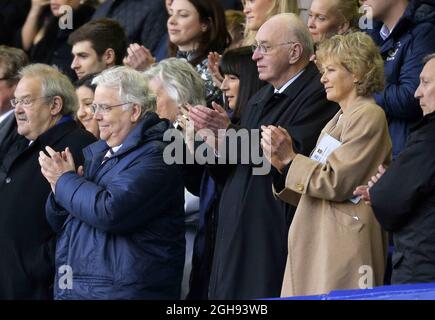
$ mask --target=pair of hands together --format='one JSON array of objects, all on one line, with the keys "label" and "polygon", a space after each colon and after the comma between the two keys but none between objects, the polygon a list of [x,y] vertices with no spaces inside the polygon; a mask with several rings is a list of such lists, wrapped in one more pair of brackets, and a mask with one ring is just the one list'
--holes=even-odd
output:
[{"label": "pair of hands together", "polygon": [[151,51],[143,46],[136,43],[132,43],[127,49],[127,53],[129,54],[125,57],[123,61],[124,65],[128,66],[138,71],[143,71],[147,69],[156,62],[156,58],[152,55]]},{"label": "pair of hands together", "polygon": [[[67,172],[76,172],[73,156],[68,148],[61,152],[54,151],[51,147],[47,146],[45,149],[48,155],[41,151],[40,151],[38,160],[40,165],[42,174],[47,180],[50,184],[51,188],[54,194],[56,184],[61,175]],[[80,166],[77,171],[80,176],[83,176],[83,166]]]},{"label": "pair of hands together", "polygon": [[373,176],[372,176],[367,185],[362,185],[357,187],[353,193],[355,196],[359,196],[364,200],[367,205],[371,205],[370,188],[372,188],[375,183],[377,183],[384,173],[385,173],[386,169],[382,164],[378,168],[378,172]]},{"label": "pair of hands together", "polygon": [[[183,111],[183,115],[190,120],[193,124],[195,132],[198,132],[202,139],[216,150],[223,138],[225,131],[231,122],[225,109],[218,104],[213,102],[212,105],[213,109],[198,105],[193,107],[190,106]],[[261,126],[262,132],[261,145],[264,155],[271,164],[281,172],[288,163],[293,160],[296,155],[293,149],[292,140],[285,128],[270,126]]]}]

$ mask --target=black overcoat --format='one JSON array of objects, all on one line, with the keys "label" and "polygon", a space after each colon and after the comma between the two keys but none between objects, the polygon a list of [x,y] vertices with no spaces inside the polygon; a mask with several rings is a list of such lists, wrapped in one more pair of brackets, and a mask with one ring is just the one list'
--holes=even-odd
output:
[{"label": "black overcoat", "polygon": [[406,145],[402,152],[391,165],[386,172],[370,191],[373,209],[377,219],[386,230],[392,232],[394,244],[394,250],[392,258],[392,283],[408,283],[431,282],[435,281],[435,112],[425,116],[421,123],[411,132]]},{"label": "black overcoat", "polygon": [[[272,297],[279,297],[287,255],[287,238],[288,230],[295,209],[275,198],[272,191],[273,168],[268,175],[253,175],[253,165],[239,164],[231,168],[225,182],[220,203],[216,241],[209,290],[209,299],[246,299]],[[338,105],[327,100],[323,86],[320,81],[320,75],[314,63],[310,63],[305,70],[283,93],[280,98],[273,95],[274,89],[271,85],[267,85],[251,98],[241,118],[241,127],[249,129],[259,129],[261,125],[278,125],[287,129],[293,139],[293,144],[296,151],[305,155],[310,154],[322,129],[338,110]],[[210,171],[220,179],[223,175],[222,166],[218,165]]]},{"label": "black overcoat", "polygon": [[28,140],[21,140],[12,146],[0,165],[0,299],[47,299],[52,297],[52,287],[54,279],[54,234],[47,222],[45,216],[45,204],[51,189],[49,184],[42,174],[38,160],[39,152],[47,146],[51,147],[56,151],[63,151],[66,147],[70,148],[77,166],[83,164],[82,148],[95,141],[94,136],[80,128],[76,122],[71,120],[54,126],[40,136],[28,147]]}]

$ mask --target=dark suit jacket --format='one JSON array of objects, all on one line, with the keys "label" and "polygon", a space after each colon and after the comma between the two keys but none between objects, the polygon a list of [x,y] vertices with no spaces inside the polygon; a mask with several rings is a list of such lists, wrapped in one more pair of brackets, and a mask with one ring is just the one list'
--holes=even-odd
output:
[{"label": "dark suit jacket", "polygon": [[[287,255],[287,238],[288,230],[294,211],[290,206],[275,198],[272,191],[273,168],[268,175],[252,175],[253,165],[238,164],[231,169],[226,179],[220,203],[216,241],[209,291],[209,297],[213,299],[246,299],[272,297],[279,297]],[[283,92],[283,96],[277,99],[273,98],[273,88],[270,84],[262,88],[256,95],[252,97],[241,118],[241,127],[249,129],[259,129],[261,125],[279,125],[287,129],[292,137],[295,150],[305,155],[309,155],[322,129],[338,110],[338,105],[327,101],[324,89],[320,82],[320,75],[315,65],[311,62],[302,74]],[[222,178],[224,174],[221,169],[218,175]],[[212,172],[219,179],[213,167]],[[258,139],[255,144],[260,145]]]},{"label": "dark suit jacket", "polygon": [[0,166],[5,155],[9,149],[17,140],[22,139],[26,139],[23,137],[17,134],[16,123],[14,112],[5,119],[0,124]]},{"label": "dark suit jacket", "polygon": [[22,140],[11,147],[0,166],[0,250],[1,254],[0,265],[0,299],[47,299],[52,297],[52,288],[54,277],[54,235],[45,218],[45,203],[51,190],[50,185],[42,175],[38,161],[39,151],[44,149],[48,145],[58,152],[69,147],[74,157],[76,165],[83,164],[82,148],[95,141],[93,135],[79,128],[75,121],[68,121],[55,126],[44,133],[29,146],[27,140]]},{"label": "dark suit jacket", "polygon": [[425,116],[421,122],[411,133],[404,149],[387,170],[380,180],[370,190],[371,199],[373,210],[379,222],[384,229],[392,233],[395,247],[392,258],[392,284],[431,282],[435,281],[435,148],[435,112]]}]

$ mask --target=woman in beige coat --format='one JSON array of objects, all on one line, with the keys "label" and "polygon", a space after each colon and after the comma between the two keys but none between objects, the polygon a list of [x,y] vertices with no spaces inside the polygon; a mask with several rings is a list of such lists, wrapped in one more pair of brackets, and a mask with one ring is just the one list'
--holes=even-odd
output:
[{"label": "woman in beige coat", "polygon": [[278,198],[294,205],[298,204],[288,237],[288,256],[281,296],[322,294],[337,289],[367,288],[382,284],[386,258],[387,240],[370,207],[352,195],[355,187],[363,183],[376,173],[379,164],[388,164],[391,154],[391,144],[384,112],[373,100],[372,94],[381,90],[383,86],[383,62],[378,50],[370,37],[359,32],[351,34],[335,36],[321,44],[316,56],[323,74],[321,80],[325,87],[327,98],[338,103],[341,109],[322,131],[311,157],[294,154],[291,138],[283,128],[270,126],[262,128],[262,145],[265,155],[278,171],[274,187]]}]

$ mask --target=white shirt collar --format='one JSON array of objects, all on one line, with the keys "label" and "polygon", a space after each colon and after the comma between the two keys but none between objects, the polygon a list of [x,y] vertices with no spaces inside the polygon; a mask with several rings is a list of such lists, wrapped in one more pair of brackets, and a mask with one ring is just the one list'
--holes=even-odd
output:
[{"label": "white shirt collar", "polygon": [[393,31],[394,27],[390,30],[388,28],[384,23],[382,27],[382,29],[381,27],[379,34],[380,32],[380,35],[383,40],[387,39],[391,33]]},{"label": "white shirt collar", "polygon": [[305,69],[302,69],[299,73],[294,76],[289,80],[282,86],[279,89],[275,88],[274,93],[280,93],[280,94],[284,92],[287,88],[289,86],[303,73]]},{"label": "white shirt collar", "polygon": [[11,113],[13,113],[14,110],[12,109],[8,111],[1,115],[0,116],[0,123],[4,121]]},{"label": "white shirt collar", "polygon": [[111,148],[112,152],[110,152],[110,147],[109,149],[105,155],[104,157],[110,157],[119,150],[122,146],[122,144]]}]

